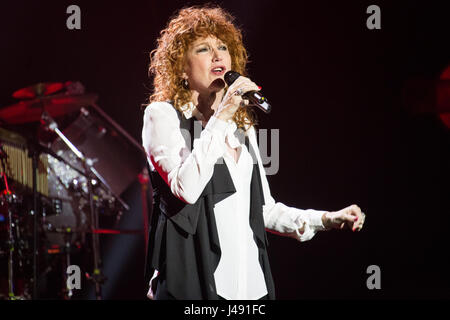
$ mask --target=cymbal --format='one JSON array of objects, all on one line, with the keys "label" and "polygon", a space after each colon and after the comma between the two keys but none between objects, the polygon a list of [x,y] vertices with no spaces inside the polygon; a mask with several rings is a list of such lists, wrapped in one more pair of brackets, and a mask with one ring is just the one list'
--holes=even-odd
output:
[{"label": "cymbal", "polygon": [[94,94],[73,95],[63,94],[44,96],[29,100],[25,100],[10,106],[0,109],[0,119],[7,124],[20,124],[40,121],[43,110],[50,114],[50,116],[55,118],[78,110],[96,102],[98,95]]},{"label": "cymbal", "polygon": [[19,99],[29,99],[38,97],[42,96],[46,96],[50,95],[59,91],[66,86],[62,83],[56,82],[58,83],[40,83],[23,88],[18,90],[13,93],[13,97]]}]

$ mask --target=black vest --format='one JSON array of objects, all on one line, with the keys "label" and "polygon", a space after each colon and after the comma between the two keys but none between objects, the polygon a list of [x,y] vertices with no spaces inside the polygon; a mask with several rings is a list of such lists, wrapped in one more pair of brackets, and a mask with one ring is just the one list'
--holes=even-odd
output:
[{"label": "black vest", "polygon": [[[155,269],[165,277],[168,291],[177,299],[187,300],[191,299],[196,300],[200,299],[217,300],[217,296],[214,275],[220,259],[221,253],[214,212],[214,205],[229,196],[236,191],[225,161],[221,158],[215,165],[213,175],[195,204],[188,204],[175,197],[166,183],[157,172],[151,172],[151,178],[153,189],[153,211],[150,223],[148,250],[146,258],[145,277],[147,284]],[[251,182],[250,217],[250,224],[259,253],[259,261],[263,271],[270,300],[275,298],[275,292],[267,252],[267,237],[264,225],[262,210],[264,199],[258,164],[254,160]],[[176,109],[180,122],[180,129],[190,130],[191,146],[193,146],[195,117],[187,119]],[[245,136],[245,143],[250,153],[256,160],[253,148]]]}]

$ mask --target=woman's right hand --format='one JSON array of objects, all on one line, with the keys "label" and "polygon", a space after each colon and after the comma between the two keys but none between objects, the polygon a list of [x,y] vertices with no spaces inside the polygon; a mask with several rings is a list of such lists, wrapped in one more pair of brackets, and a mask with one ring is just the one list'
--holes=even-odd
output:
[{"label": "woman's right hand", "polygon": [[259,91],[260,89],[257,85],[248,78],[243,76],[241,76],[233,82],[229,87],[221,103],[214,114],[218,118],[225,121],[233,119],[234,114],[242,104],[248,104],[248,100],[242,99],[242,95],[247,92],[252,91]]}]

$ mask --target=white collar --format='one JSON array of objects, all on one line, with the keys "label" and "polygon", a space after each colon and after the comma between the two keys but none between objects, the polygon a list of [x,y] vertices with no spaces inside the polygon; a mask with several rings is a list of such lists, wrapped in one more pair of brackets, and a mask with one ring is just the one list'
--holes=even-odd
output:
[{"label": "white collar", "polygon": [[186,119],[188,119],[192,117],[193,116],[193,112],[196,108],[192,102],[189,102],[184,105],[183,105],[181,109],[185,109],[182,112]]}]

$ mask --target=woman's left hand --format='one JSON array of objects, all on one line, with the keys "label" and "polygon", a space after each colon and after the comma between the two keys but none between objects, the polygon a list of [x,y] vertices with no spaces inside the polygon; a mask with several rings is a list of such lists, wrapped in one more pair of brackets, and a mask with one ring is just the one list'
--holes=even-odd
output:
[{"label": "woman's left hand", "polygon": [[365,218],[365,214],[361,210],[359,206],[355,205],[352,205],[341,210],[334,212],[328,212],[324,213],[322,217],[322,221],[324,225],[327,229],[344,229],[346,226],[352,229],[352,231],[360,231],[364,224]]}]

